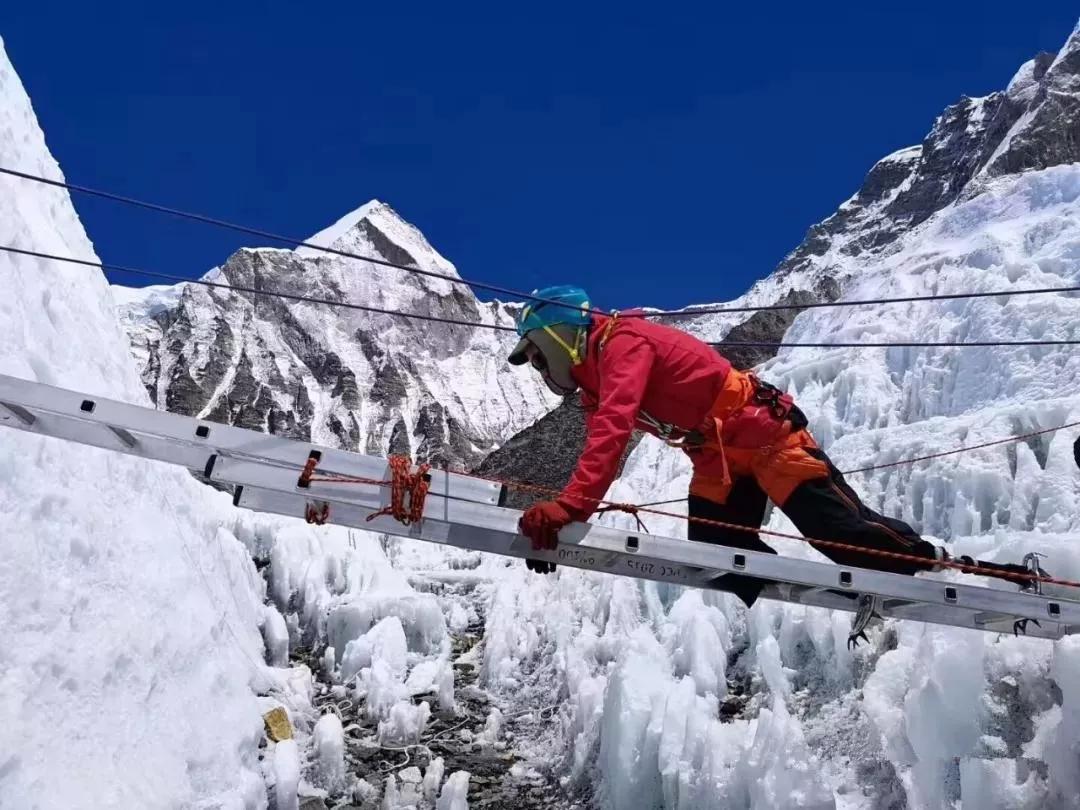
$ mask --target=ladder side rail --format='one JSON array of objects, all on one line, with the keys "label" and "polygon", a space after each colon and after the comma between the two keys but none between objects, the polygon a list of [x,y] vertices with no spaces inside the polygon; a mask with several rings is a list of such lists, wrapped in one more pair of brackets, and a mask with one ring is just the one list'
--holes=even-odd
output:
[{"label": "ladder side rail", "polygon": [[[592,524],[575,524],[563,530],[557,551],[520,554],[572,565],[571,556],[604,553],[605,567],[617,574],[649,577],[653,565],[675,569],[675,580],[687,584],[703,570],[744,574],[810,588],[868,593],[905,602],[1061,623],[1069,628],[1080,627],[1080,602],[993,588],[983,588],[739,550],[669,538],[621,532]],[[295,494],[297,477],[313,446],[308,444],[102,398],[90,398],[75,392],[0,374],[0,424],[194,468],[215,449],[254,462],[253,467],[277,471],[281,481],[269,488]],[[519,512],[490,506],[502,486],[451,474],[440,482],[444,491],[455,495],[432,500],[431,511],[456,531],[494,530],[528,543],[516,533]],[[386,460],[322,447],[329,460],[348,468],[334,471],[374,479],[385,478]],[[345,486],[330,484],[333,489],[344,490]]]},{"label": "ladder side rail", "polygon": [[149,460],[168,463],[201,472],[213,454],[211,450],[190,443],[162,437],[156,433],[145,433],[130,427],[119,428],[123,435],[112,425],[71,418],[40,410],[28,411],[34,417],[32,422],[17,421],[4,410],[0,408],[0,426],[15,428],[25,432],[116,452]]},{"label": "ladder side rail", "polygon": [[[374,510],[350,504],[332,507],[329,523],[385,534],[511,557],[540,559],[580,569],[709,590],[722,590],[720,581],[726,570],[676,564],[670,560],[637,552],[594,549],[584,543],[561,543],[554,551],[534,551],[525,537],[497,528],[483,528],[431,519],[408,527],[386,516],[367,521]],[[857,593],[846,594],[833,589],[779,583],[767,585],[761,593],[762,598],[810,607],[855,612]],[[234,501],[237,506],[292,517],[302,517],[310,500],[301,495],[245,486],[237,489]],[[955,605],[936,608],[922,620],[937,624],[983,631],[1011,632],[1011,624],[995,629],[978,620],[982,614],[976,609]],[[1043,619],[1040,626],[1029,625],[1027,635],[1057,640],[1073,629],[1059,622]]]},{"label": "ladder side rail", "polygon": [[[632,575],[645,564],[634,561],[643,556],[661,560],[677,569],[686,567],[741,574],[797,585],[856,593],[869,593],[887,598],[942,607],[960,607],[974,611],[1005,613],[1025,618],[1080,625],[1080,602],[989,587],[981,587],[800,559],[652,535],[617,530],[593,524],[574,523],[560,531],[560,552],[565,559],[573,549],[621,553],[628,552],[611,572]],[[437,507],[439,519],[518,536],[519,511],[447,499]],[[544,559],[542,554],[534,552],[533,557]]]},{"label": "ladder side rail", "polygon": [[[307,443],[100,397],[0,374],[0,402],[10,407],[0,408],[0,425],[180,465],[202,471],[212,454],[267,462],[300,473],[312,452],[320,454],[317,474],[386,480],[387,459]],[[456,498],[494,505],[500,502],[504,487],[500,484],[445,471],[431,470],[432,489],[451,490]],[[137,440],[132,446],[117,429]],[[103,427],[99,432],[88,428],[89,424]],[[25,416],[35,417],[29,423]]]}]

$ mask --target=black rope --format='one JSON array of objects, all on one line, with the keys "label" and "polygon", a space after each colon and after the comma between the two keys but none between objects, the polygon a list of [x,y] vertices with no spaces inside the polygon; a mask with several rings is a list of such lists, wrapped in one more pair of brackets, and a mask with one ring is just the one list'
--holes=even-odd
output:
[{"label": "black rope", "polygon": [[748,347],[793,348],[914,348],[959,347],[1058,346],[1080,345],[1080,339],[1070,339],[1066,340],[1028,340],[1006,341],[975,341],[953,342],[946,341],[912,342],[903,341],[893,342],[861,342],[805,343],[762,342],[743,342],[739,341],[715,342],[708,344],[718,348],[735,346]]},{"label": "black rope", "polygon": [[[590,309],[578,307],[511,288],[457,277],[394,262],[382,258],[358,254],[312,243],[197,213],[158,204],[90,187],[47,178],[0,166],[0,173],[15,177],[149,210],[283,243],[296,247],[302,247],[438,279],[451,283],[511,296],[518,299],[553,304],[583,312],[596,312]],[[801,304],[775,304],[755,306],[696,307],[683,310],[662,310],[628,313],[622,317],[683,318],[709,314],[742,313],[903,303],[915,303],[929,301],[971,299],[1025,295],[1080,292],[1080,285],[1056,287],[939,294],[870,299],[813,302]],[[726,345],[775,346],[779,344],[730,343]]]},{"label": "black rope", "polygon": [[[0,173],[31,181],[145,209],[283,243],[296,247],[303,247],[334,255],[365,261],[370,263],[442,280],[451,283],[511,296],[518,299],[568,306],[562,302],[537,296],[533,294],[497,285],[469,280],[375,257],[358,254],[312,243],[294,238],[212,217],[141,200],[94,188],[42,177],[0,166]],[[590,310],[571,306],[570,308],[586,312]]]},{"label": "black rope", "polygon": [[367,312],[462,326],[486,328],[499,331],[517,332],[513,327],[467,321],[417,313],[410,313],[363,305],[289,293],[281,291],[259,289],[243,286],[208,281],[203,279],[191,279],[181,276],[49,254],[6,246],[0,246],[0,251],[56,261],[69,263],[138,276],[192,284],[235,292],[243,292],[251,294],[356,310]]},{"label": "black rope", "polygon": [[[190,279],[177,275],[55,255],[36,251],[0,245],[0,251],[43,259],[91,267],[115,272],[252,294],[386,315],[473,328],[484,328],[496,331],[517,332],[513,327],[394,310],[272,290],[267,290],[208,281],[203,279]],[[1065,340],[978,341],[964,342],[868,342],[794,343],[755,341],[715,342],[708,344],[718,348],[731,347],[791,348],[927,348],[934,347],[957,348],[971,347],[1048,346],[1080,345],[1080,339]]]},{"label": "black rope", "polygon": [[846,307],[881,304],[914,303],[944,300],[973,299],[1025,295],[1080,292],[1080,285],[1070,286],[1008,290],[938,294],[884,298],[810,302],[801,304],[775,304],[758,306],[722,307],[694,307],[679,311],[669,311],[645,312],[644,317],[690,317],[707,314],[740,313],[783,310]]}]

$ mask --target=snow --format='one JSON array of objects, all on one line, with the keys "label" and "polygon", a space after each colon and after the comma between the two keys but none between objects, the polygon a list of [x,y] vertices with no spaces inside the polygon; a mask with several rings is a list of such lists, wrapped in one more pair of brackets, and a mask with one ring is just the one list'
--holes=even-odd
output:
[{"label": "snow", "polygon": [[154,315],[175,305],[179,299],[186,285],[152,285],[139,288],[132,288],[116,286],[112,288],[113,299],[118,307],[129,313],[132,320],[137,321]]},{"label": "snow", "polygon": [[422,794],[425,801],[433,803],[437,797],[438,791],[443,779],[445,767],[443,758],[439,757],[431,760],[425,772],[422,784]]},{"label": "snow", "polygon": [[[383,204],[377,200],[373,200],[344,215],[334,223],[305,240],[310,245],[327,248],[335,247],[337,243],[363,219],[383,208]],[[312,247],[300,246],[293,251],[299,256],[320,257],[329,255],[325,252]]]},{"label": "snow", "polygon": [[300,779],[300,759],[299,750],[296,740],[290,739],[279,742],[274,745],[273,756],[275,776],[275,807],[279,810],[298,810],[299,806],[298,794]]},{"label": "snow", "polygon": [[[0,711],[8,744],[0,747],[0,794],[5,805],[38,809],[210,806],[234,809],[262,807],[266,796],[256,756],[263,725],[254,689],[272,689],[274,680],[262,665],[262,583],[237,535],[243,521],[223,495],[198,486],[186,473],[115,454],[6,430],[0,431],[0,623],[5,628],[0,658]],[[147,399],[115,316],[115,304],[104,277],[96,270],[7,255],[0,257],[0,342],[16,349],[0,354],[0,372],[141,404]],[[95,252],[65,191],[6,177],[0,179],[0,243],[94,260]],[[62,179],[19,80],[0,46],[0,164],[47,177]]]},{"label": "snow", "polygon": [[398,746],[418,743],[431,715],[431,706],[426,700],[417,705],[405,700],[400,700],[391,707],[384,720],[378,723],[378,737],[381,744],[389,746]]},{"label": "snow", "polygon": [[263,637],[266,650],[267,663],[276,667],[284,667],[288,665],[289,655],[289,635],[285,619],[273,605],[266,605],[264,609]]},{"label": "snow", "polygon": [[465,771],[457,771],[448,777],[436,803],[436,810],[468,810],[469,806],[467,797],[470,774]]},{"label": "snow", "polygon": [[1024,63],[1009,82],[1005,92],[1012,99],[1021,103],[1029,103],[1033,98],[1038,86],[1035,76],[1036,60],[1032,59]]},{"label": "snow", "polygon": [[492,746],[499,742],[504,720],[503,715],[499,708],[493,706],[485,722],[485,726],[481,733],[476,737],[476,741],[483,745]]},{"label": "snow", "polygon": [[342,789],[345,783],[345,764],[344,757],[345,749],[344,730],[340,719],[334,712],[322,716],[315,725],[312,736],[312,744],[316,783],[322,788],[333,794]]}]

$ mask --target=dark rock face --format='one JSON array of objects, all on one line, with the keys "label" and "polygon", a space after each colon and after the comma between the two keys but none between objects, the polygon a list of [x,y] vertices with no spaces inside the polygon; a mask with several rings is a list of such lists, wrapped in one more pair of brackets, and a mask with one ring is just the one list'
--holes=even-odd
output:
[{"label": "dark rock face", "polygon": [[415,265],[416,261],[412,255],[407,250],[391,240],[371,221],[364,219],[359,222],[357,226],[368,239],[377,252],[385,259],[396,264]]},{"label": "dark rock face", "polygon": [[1028,119],[1019,131],[1015,132],[988,166],[988,172],[994,176],[1010,174],[1080,161],[1080,29],[1073,35],[1056,59],[1050,54],[1042,54],[1035,59],[1031,69],[1030,82],[1024,81],[1010,93],[1014,104]]},{"label": "dark rock face", "polygon": [[[560,491],[569,480],[585,444],[586,434],[584,413],[578,394],[564,400],[561,404],[530,427],[519,433],[490,455],[473,471],[478,475],[524,483]],[[536,493],[510,489],[505,506],[523,510],[537,501],[550,498]]]},{"label": "dark rock face", "polygon": [[734,345],[741,343],[769,343],[780,342],[798,314],[805,309],[805,305],[822,299],[814,294],[801,290],[791,290],[776,303],[786,305],[803,305],[797,308],[759,311],[731,329],[719,342],[716,347],[738,370],[749,370],[775,356],[778,348],[770,346],[754,346]]}]

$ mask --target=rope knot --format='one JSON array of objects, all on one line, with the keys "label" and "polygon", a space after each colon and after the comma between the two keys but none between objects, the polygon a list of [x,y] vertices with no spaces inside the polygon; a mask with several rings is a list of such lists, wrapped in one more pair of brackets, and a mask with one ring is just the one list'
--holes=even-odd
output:
[{"label": "rope knot", "polygon": [[648,529],[640,518],[640,507],[634,504],[620,503],[609,503],[596,511],[597,514],[601,514],[614,511],[620,511],[629,514],[635,519],[638,529],[644,533],[648,533]]},{"label": "rope knot", "polygon": [[403,455],[394,455],[389,458],[391,477],[389,484],[391,489],[389,505],[381,510],[370,515],[366,520],[370,521],[378,517],[389,515],[406,526],[422,521],[425,502],[430,485],[430,464],[420,464],[413,473],[411,458]]}]

